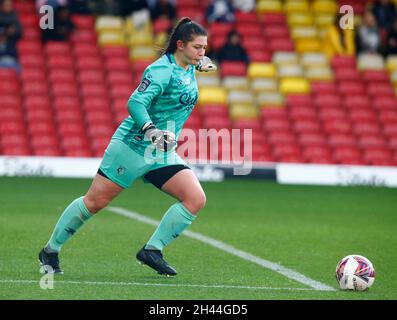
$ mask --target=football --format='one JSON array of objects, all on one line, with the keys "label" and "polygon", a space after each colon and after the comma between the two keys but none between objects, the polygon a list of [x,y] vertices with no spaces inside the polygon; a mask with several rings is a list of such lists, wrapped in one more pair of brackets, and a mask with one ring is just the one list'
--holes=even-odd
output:
[{"label": "football", "polygon": [[348,290],[363,291],[367,290],[371,287],[374,282],[375,278],[375,270],[370,260],[363,256],[352,254],[354,255],[349,255],[340,260],[336,267],[336,279],[339,285],[342,290]]}]

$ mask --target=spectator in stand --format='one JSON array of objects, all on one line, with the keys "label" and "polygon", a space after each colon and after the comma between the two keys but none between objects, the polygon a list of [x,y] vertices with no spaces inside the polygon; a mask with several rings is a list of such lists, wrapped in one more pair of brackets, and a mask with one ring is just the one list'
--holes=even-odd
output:
[{"label": "spectator in stand", "polygon": [[75,27],[74,23],[72,22],[70,12],[67,6],[60,6],[55,9],[54,16],[54,29],[43,29],[43,42],[50,41],[67,41],[69,38]]},{"label": "spectator in stand", "polygon": [[176,17],[176,10],[175,6],[171,1],[167,0],[158,0],[149,8],[150,10],[150,16],[152,21],[154,21],[158,19],[163,18],[170,20],[173,24],[173,22]]},{"label": "spectator in stand", "polygon": [[111,15],[118,16],[122,14],[122,6],[120,1],[116,0],[89,0],[89,7],[91,11],[94,15]]},{"label": "spectator in stand", "polygon": [[239,33],[235,30],[231,30],[227,35],[227,39],[224,45],[220,49],[216,57],[219,62],[220,63],[224,61],[238,61],[243,62],[247,64],[249,63],[249,58],[247,53],[241,42],[241,38]]},{"label": "spectator in stand", "polygon": [[122,15],[125,17],[140,11],[147,11],[148,9],[148,4],[146,0],[121,0],[122,11]]},{"label": "spectator in stand", "polygon": [[382,47],[381,37],[379,28],[377,24],[376,19],[373,13],[368,9],[364,14],[361,24],[358,28],[356,38],[357,53],[381,53]]},{"label": "spectator in stand", "polygon": [[71,13],[72,14],[84,15],[88,15],[91,14],[91,11],[86,0],[69,0],[68,2],[68,6]]},{"label": "spectator in stand", "polygon": [[255,0],[233,0],[232,3],[235,10],[239,10],[245,12],[249,12],[254,10],[255,8]]},{"label": "spectator in stand", "polygon": [[388,30],[392,27],[394,19],[395,19],[396,15],[396,11],[395,4],[393,3],[389,0],[379,0],[374,3],[374,4],[372,8],[372,11],[375,16],[377,23],[380,28],[384,30]]},{"label": "spectator in stand", "polygon": [[59,6],[67,6],[68,4],[68,0],[36,0],[36,7],[39,12],[40,7],[41,7],[44,5],[48,5],[52,7],[55,11]]},{"label": "spectator in stand", "polygon": [[4,67],[15,68],[18,72],[20,69],[18,62],[17,43],[20,39],[22,35],[22,27],[20,23],[16,13],[13,8],[12,0],[0,0],[0,67]]},{"label": "spectator in stand", "polygon": [[347,29],[342,29],[339,24],[342,14],[338,14],[335,19],[333,24],[329,25],[326,31],[323,43],[323,50],[330,60],[336,55],[354,55],[356,50],[355,46],[354,35],[354,30],[346,28]]},{"label": "spectator in stand", "polygon": [[386,55],[393,54],[397,54],[397,18],[395,18],[391,28],[388,33],[387,38],[386,51]]},{"label": "spectator in stand", "polygon": [[213,0],[210,5],[209,5],[205,16],[208,23],[219,22],[221,22],[230,23],[235,21],[234,8],[230,0]]}]

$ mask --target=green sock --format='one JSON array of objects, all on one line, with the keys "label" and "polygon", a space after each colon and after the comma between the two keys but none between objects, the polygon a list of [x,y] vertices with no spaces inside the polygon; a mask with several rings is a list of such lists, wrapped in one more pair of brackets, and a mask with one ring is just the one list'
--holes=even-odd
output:
[{"label": "green sock", "polygon": [[88,210],[85,205],[83,201],[83,197],[80,197],[72,202],[64,211],[60,218],[55,226],[54,230],[45,250],[48,252],[58,252],[61,250],[61,246],[84,224],[87,220],[93,216]]},{"label": "green sock", "polygon": [[177,237],[193,222],[196,217],[192,214],[179,202],[171,206],[165,214],[162,219],[160,223],[145,247],[147,249],[157,249],[162,251],[164,247]]}]

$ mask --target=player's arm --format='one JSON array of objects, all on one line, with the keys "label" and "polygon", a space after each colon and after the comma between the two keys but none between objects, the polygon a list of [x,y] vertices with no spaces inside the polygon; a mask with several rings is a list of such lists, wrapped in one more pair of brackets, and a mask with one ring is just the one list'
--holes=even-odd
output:
[{"label": "player's arm", "polygon": [[152,65],[146,69],[142,77],[141,83],[128,100],[128,111],[140,130],[151,143],[158,149],[162,151],[167,151],[173,148],[176,143],[174,134],[167,131],[157,129],[154,124],[153,124],[148,111],[154,99],[162,94],[168,85],[171,77],[172,70],[167,65]]}]

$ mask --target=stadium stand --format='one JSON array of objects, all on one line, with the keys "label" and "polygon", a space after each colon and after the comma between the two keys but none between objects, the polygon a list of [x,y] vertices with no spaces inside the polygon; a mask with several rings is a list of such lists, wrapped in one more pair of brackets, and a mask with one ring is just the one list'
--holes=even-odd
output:
[{"label": "stadium stand", "polygon": [[[333,23],[340,7],[347,4],[354,8],[356,26],[360,22],[360,18],[371,5],[372,1],[350,0],[257,0],[255,11],[248,12],[236,11],[234,23],[216,22],[209,24],[205,21],[205,11],[211,1],[179,0],[176,3],[177,17],[189,16],[206,26],[209,32],[209,53],[218,50],[224,43],[228,33],[233,29],[238,31],[250,59],[248,65],[242,62],[223,61],[216,73],[201,73],[197,75],[200,91],[198,104],[186,124],[186,129],[215,128],[248,128],[253,130],[253,160],[257,161],[395,166],[397,162],[397,55],[364,52],[357,55],[337,55],[330,57],[323,51],[322,43],[328,26]],[[71,15],[76,28],[69,41],[41,43],[36,9],[33,1],[15,0],[14,5],[24,29],[23,37],[18,44],[19,60],[23,70],[19,73],[11,69],[0,69],[0,155],[32,155],[100,157],[117,125],[127,116],[126,101],[139,82],[141,73],[157,56],[156,46],[164,46],[171,21],[162,19],[147,22],[138,29],[127,17],[111,16]]]}]

